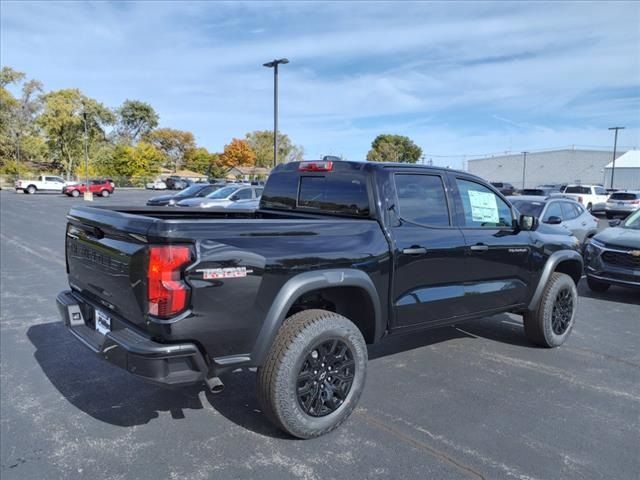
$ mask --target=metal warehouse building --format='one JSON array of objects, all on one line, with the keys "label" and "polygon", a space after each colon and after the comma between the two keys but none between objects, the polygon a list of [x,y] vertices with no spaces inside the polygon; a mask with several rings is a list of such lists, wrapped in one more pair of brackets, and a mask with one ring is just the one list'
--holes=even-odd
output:
[{"label": "metal warehouse building", "polygon": [[[630,150],[623,155],[617,158],[615,164],[615,172],[613,175],[613,186],[618,189],[640,190],[640,150]],[[605,167],[605,187],[609,188],[612,180],[613,161]]]},{"label": "metal warehouse building", "polygon": [[[605,168],[613,159],[613,151],[572,149],[562,149],[546,151],[527,153],[525,166],[524,154],[512,154],[472,160],[468,160],[468,171],[493,182],[507,182],[518,188],[530,188],[543,184],[579,183],[588,184],[603,184],[605,175]],[[617,159],[626,152],[623,150],[616,153]],[[523,171],[525,180],[523,185]]]}]

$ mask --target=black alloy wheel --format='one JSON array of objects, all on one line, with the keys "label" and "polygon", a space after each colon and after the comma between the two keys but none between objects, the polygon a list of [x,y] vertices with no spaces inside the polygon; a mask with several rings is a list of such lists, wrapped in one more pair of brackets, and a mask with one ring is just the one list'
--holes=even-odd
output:
[{"label": "black alloy wheel", "polygon": [[337,410],[347,398],[353,382],[355,373],[355,363],[353,354],[347,344],[338,339],[329,339],[324,341],[312,349],[305,359],[297,378],[297,394],[299,405],[306,414],[315,417],[323,417]]},{"label": "black alloy wheel", "polygon": [[558,292],[553,306],[552,317],[552,326],[553,332],[557,335],[563,335],[571,323],[574,307],[572,293],[566,288]]}]

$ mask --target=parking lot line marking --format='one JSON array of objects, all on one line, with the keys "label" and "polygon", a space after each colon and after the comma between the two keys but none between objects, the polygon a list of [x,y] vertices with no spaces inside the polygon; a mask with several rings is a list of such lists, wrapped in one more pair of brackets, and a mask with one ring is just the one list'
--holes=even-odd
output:
[{"label": "parking lot line marking", "polygon": [[462,333],[463,333],[474,338],[480,338],[476,335],[459,328],[454,326],[454,328]]},{"label": "parking lot line marking", "polygon": [[14,238],[8,236],[0,233],[0,238],[6,243],[21,249],[24,251],[41,259],[53,262],[58,264],[66,268],[65,262],[61,260],[54,256],[47,255],[29,247],[25,245]]},{"label": "parking lot line marking", "polygon": [[380,420],[365,413],[363,409],[357,409],[354,413],[362,418],[368,423],[389,433],[403,441],[417,448],[425,451],[442,461],[449,464],[469,477],[482,480],[486,480],[485,476],[469,466],[465,465],[446,454],[432,447],[425,443],[415,439],[409,436],[392,426],[388,425]]}]

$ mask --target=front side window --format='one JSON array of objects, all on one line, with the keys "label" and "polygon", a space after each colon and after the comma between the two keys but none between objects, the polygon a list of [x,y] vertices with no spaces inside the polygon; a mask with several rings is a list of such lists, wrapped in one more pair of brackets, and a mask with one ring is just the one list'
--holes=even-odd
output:
[{"label": "front side window", "polygon": [[464,225],[467,227],[485,227],[489,228],[504,227],[511,227],[513,224],[512,214],[509,205],[501,198],[488,188],[476,182],[460,179],[456,179],[457,184],[462,204],[464,217]]},{"label": "front side window", "polygon": [[395,174],[395,181],[398,200],[399,214],[402,219],[415,223],[432,226],[450,226],[449,214],[445,191],[441,177],[434,175],[410,174]]},{"label": "front side window", "polygon": [[565,220],[571,220],[577,218],[582,213],[578,205],[574,202],[561,202],[562,214],[563,212],[562,218]]},{"label": "front side window", "polygon": [[551,202],[548,206],[544,214],[543,222],[548,222],[551,217],[557,217],[563,220],[562,206],[561,208],[560,202]]},{"label": "front side window", "polygon": [[245,188],[247,189],[242,189],[235,193],[235,197],[237,197],[237,200],[247,200],[252,198],[252,192],[250,188]]}]

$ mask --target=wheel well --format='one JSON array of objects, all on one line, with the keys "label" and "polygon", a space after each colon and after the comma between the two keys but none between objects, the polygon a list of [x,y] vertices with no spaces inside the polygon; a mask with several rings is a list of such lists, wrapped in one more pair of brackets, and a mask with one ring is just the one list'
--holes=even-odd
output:
[{"label": "wheel well", "polygon": [[358,327],[367,343],[373,343],[375,336],[375,312],[373,302],[366,290],[359,287],[341,286],[313,290],[298,297],[286,315],[286,318],[300,311],[317,308],[335,312],[349,319]]},{"label": "wheel well", "polygon": [[34,184],[30,184],[25,188],[28,189],[32,187],[36,190],[37,190],[37,188]]},{"label": "wheel well", "polygon": [[574,281],[577,286],[581,278],[582,274],[582,266],[580,262],[575,260],[566,260],[561,262],[556,266],[555,271],[569,275]]}]

